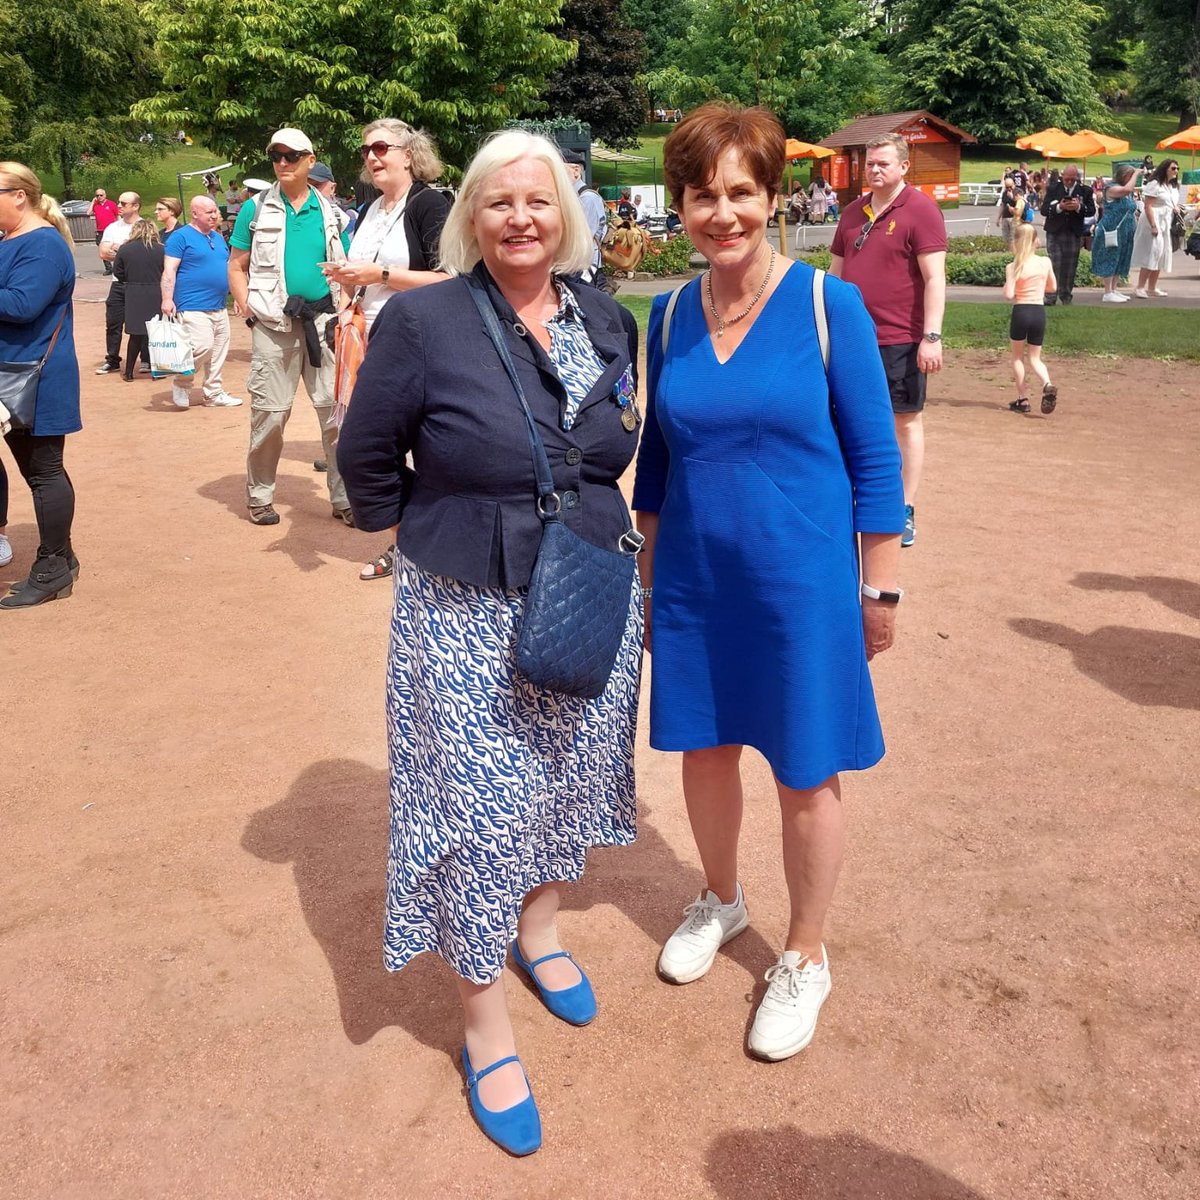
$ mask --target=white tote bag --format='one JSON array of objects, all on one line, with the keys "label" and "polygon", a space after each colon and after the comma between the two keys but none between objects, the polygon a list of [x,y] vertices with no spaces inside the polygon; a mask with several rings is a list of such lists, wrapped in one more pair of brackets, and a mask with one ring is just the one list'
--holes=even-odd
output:
[{"label": "white tote bag", "polygon": [[152,378],[159,379],[174,375],[189,377],[194,376],[194,363],[191,347],[180,322],[173,318],[159,316],[150,319],[147,323]]}]

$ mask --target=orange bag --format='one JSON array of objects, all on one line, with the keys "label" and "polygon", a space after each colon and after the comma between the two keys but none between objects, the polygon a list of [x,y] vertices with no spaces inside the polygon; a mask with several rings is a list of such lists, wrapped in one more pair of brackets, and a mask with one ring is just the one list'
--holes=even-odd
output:
[{"label": "orange bag", "polygon": [[359,369],[365,356],[367,345],[367,329],[365,315],[360,303],[357,299],[337,314],[334,336],[335,364],[333,424],[340,427],[349,404]]}]

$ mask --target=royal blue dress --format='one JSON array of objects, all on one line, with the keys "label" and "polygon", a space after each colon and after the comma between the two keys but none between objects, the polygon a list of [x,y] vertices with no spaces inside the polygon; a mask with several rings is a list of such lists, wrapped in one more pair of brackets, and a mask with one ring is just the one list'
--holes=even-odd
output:
[{"label": "royal blue dress", "polygon": [[888,390],[871,320],[856,287],[830,277],[824,283],[832,353],[826,379],[816,335],[812,299],[812,268],[795,262],[770,297],[730,361],[718,363],[703,314],[699,279],[683,290],[675,309],[665,363],[661,343],[665,294],[652,306],[648,334],[648,408],[632,507],[660,515],[654,564],[650,745],[669,752],[739,743],[759,749],[785,786],[810,789],[838,771],[870,767],[885,751],[866,660],[860,601],[856,532],[899,534],[904,524],[900,463]]}]

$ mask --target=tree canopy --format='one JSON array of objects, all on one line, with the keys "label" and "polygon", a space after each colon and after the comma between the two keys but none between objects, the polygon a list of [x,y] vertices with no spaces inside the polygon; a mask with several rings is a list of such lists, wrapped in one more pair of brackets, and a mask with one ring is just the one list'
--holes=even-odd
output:
[{"label": "tree canopy", "polygon": [[1081,0],[1027,0],[1021,5],[1000,5],[988,0],[948,0],[934,7],[921,0],[906,0],[899,8],[900,27],[893,44],[899,72],[895,95],[898,106],[926,108],[967,130],[982,141],[1005,141],[1020,132],[1048,126],[1079,128],[1104,123],[1107,112],[1096,96],[1091,77],[1089,32],[1100,16],[1099,10]]},{"label": "tree canopy", "polygon": [[643,61],[642,36],[627,24],[620,0],[566,0],[562,8],[562,28],[558,36],[577,44],[576,58],[559,69],[551,78],[541,99],[551,112],[574,117],[589,124],[593,136],[618,149],[636,144],[638,131],[643,121],[643,93],[636,80]]},{"label": "tree canopy", "polygon": [[36,4],[0,3],[0,141],[35,167],[60,170],[68,197],[79,175],[92,184],[88,164],[103,162],[118,169],[138,169],[150,155],[162,152],[163,140],[139,141],[151,129],[130,117],[130,104],[159,85],[152,35],[132,0],[41,0]]},{"label": "tree canopy", "polygon": [[398,117],[433,134],[448,163],[464,164],[483,135],[538,107],[548,76],[572,57],[572,46],[548,31],[559,22],[560,0],[287,0],[241,0],[231,5],[202,0],[150,0],[145,10],[158,27],[165,87],[134,107],[137,115],[185,128],[212,149],[242,161],[259,161],[272,130],[290,124],[310,132],[319,153],[339,174],[358,170],[357,147],[361,124],[378,116]]}]

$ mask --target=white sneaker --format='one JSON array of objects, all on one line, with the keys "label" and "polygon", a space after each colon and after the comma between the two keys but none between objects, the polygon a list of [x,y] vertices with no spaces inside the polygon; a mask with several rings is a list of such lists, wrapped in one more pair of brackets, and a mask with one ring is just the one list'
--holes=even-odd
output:
[{"label": "white sneaker", "polygon": [[1144,289],[1138,288],[1134,290],[1134,294],[1137,298],[1144,299],[1150,299],[1148,292]]},{"label": "white sneaker", "polygon": [[212,399],[205,398],[204,405],[210,407],[232,407],[241,406],[243,403],[242,399],[234,397],[225,392],[222,392]]},{"label": "white sneaker", "polygon": [[686,919],[668,939],[659,957],[658,968],[662,975],[675,983],[682,984],[701,978],[710,968],[720,947],[743,931],[748,926],[748,914],[739,883],[734,903],[724,904],[711,890],[684,909]]},{"label": "white sneaker", "polygon": [[1115,292],[1105,293],[1102,297],[1102,302],[1115,303],[1121,303],[1128,302],[1128,297],[1123,294]]},{"label": "white sneaker", "polygon": [[772,1061],[779,1061],[794,1055],[808,1046],[814,1035],[820,1009],[832,990],[828,953],[822,945],[823,962],[819,967],[797,951],[785,951],[765,976],[770,985],[756,1013],[749,1037],[749,1050],[757,1056]]},{"label": "white sneaker", "polygon": [[174,403],[178,408],[185,409],[189,408],[190,404],[190,396],[189,389],[185,386],[173,382],[172,387],[172,398]]},{"label": "white sneaker", "polygon": [[10,563],[13,558],[13,553],[10,541],[6,535],[0,533],[0,566],[4,566]]}]

